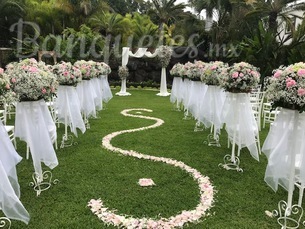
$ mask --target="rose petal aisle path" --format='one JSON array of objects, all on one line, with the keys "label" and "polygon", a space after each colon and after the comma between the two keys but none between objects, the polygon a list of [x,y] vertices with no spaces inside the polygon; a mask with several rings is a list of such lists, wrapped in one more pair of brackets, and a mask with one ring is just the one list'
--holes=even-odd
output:
[{"label": "rose petal aisle path", "polygon": [[[152,110],[140,108],[138,109],[126,109],[121,112],[122,115],[132,117],[157,121],[155,124],[145,127],[114,132],[104,137],[102,143],[103,147],[111,151],[122,154],[126,156],[131,156],[139,159],[143,159],[158,162],[162,162],[179,168],[189,173],[198,184],[200,192],[199,202],[195,209],[191,210],[184,210],[180,213],[174,216],[167,218],[138,218],[131,216],[116,214],[116,210],[110,210],[107,205],[106,207],[101,199],[96,200],[94,199],[90,200],[88,206],[91,207],[91,211],[99,217],[106,224],[127,228],[172,228],[181,227],[185,224],[191,222],[191,223],[198,222],[200,218],[206,215],[206,211],[212,206],[214,193],[213,187],[210,182],[208,177],[203,176],[199,171],[191,167],[180,161],[163,157],[159,157],[142,154],[132,150],[125,150],[114,146],[110,143],[113,138],[119,135],[159,127],[165,122],[161,119],[148,116],[138,115],[143,112],[152,112]],[[137,115],[128,113],[133,111],[137,111]]]}]

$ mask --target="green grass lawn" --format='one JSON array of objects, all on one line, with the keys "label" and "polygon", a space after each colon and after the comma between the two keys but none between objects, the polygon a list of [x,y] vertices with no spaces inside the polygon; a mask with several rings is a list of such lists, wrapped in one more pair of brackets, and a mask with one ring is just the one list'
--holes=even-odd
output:
[{"label": "green grass lawn", "polygon": [[[216,191],[214,205],[210,210],[210,215],[197,224],[188,224],[185,228],[199,229],[206,228],[216,229],[231,228],[237,229],[242,228],[256,229],[271,228],[280,228],[275,219],[267,217],[264,211],[276,209],[278,201],[287,199],[287,192],[280,188],[275,194],[264,181],[264,175],[267,163],[266,157],[262,154],[259,162],[253,159],[247,150],[243,149],[241,153],[241,166],[245,172],[227,171],[217,166],[223,162],[224,155],[231,152],[227,147],[227,134],[223,129],[220,137],[221,147],[209,147],[203,143],[210,131],[194,132],[195,120],[183,120],[183,112],[173,111],[173,106],[169,101],[169,97],[162,97],[156,96],[157,91],[141,90],[129,90],[133,95],[126,97],[115,96],[107,105],[107,109],[99,112],[100,118],[90,120],[91,128],[77,138],[78,145],[56,150],[59,164],[53,171],[54,178],[59,179],[59,183],[53,186],[38,197],[29,184],[33,170],[32,160],[25,160],[25,146],[24,142],[18,142],[18,152],[24,159],[17,166],[19,180],[21,191],[21,201],[32,217],[28,226],[13,219],[12,228],[28,228],[32,229],[53,228],[91,228],[115,228],[106,225],[93,215],[87,206],[88,200],[101,198],[109,208],[118,210],[118,214],[132,215],[138,217],[154,217],[159,215],[163,217],[169,217],[178,213],[183,210],[192,210],[198,203],[199,191],[196,182],[186,173],[178,168],[166,164],[127,157],[109,151],[101,147],[102,138],[106,135],[115,131],[153,125],[154,121],[122,116],[120,112],[124,109],[133,108],[145,108],[154,110],[147,115],[163,119],[166,123],[157,128],[118,136],[112,140],[112,144],[123,149],[131,149],[144,154],[171,158],[181,161],[198,170],[205,176],[209,177]],[[151,188],[142,188],[136,182],[141,178],[152,178],[157,185]],[[268,132],[268,126],[260,134],[262,145]],[[58,130],[58,140],[59,146],[64,129],[62,124]]]}]

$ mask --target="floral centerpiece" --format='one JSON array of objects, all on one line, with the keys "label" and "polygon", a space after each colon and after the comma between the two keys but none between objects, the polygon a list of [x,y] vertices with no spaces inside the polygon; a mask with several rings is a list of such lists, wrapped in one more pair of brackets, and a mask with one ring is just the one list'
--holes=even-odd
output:
[{"label": "floral centerpiece", "polygon": [[181,70],[181,75],[183,79],[186,78],[190,77],[189,76],[189,71],[191,71],[190,69],[194,68],[193,67],[193,63],[189,62],[185,63],[182,67],[183,67]]},{"label": "floral centerpiece", "polygon": [[54,65],[52,68],[53,73],[56,75],[57,79],[59,84],[62,85],[76,86],[82,79],[82,75],[80,70],[74,66],[69,62],[63,62],[63,61],[59,63]]},{"label": "floral centerpiece", "polygon": [[90,61],[81,60],[74,62],[74,66],[80,70],[82,75],[82,80],[89,80],[97,76],[97,71],[95,67],[96,63],[94,61]]},{"label": "floral centerpiece", "polygon": [[35,59],[25,59],[17,63],[12,63],[7,66],[7,73],[9,77],[11,85],[12,91],[15,92],[17,97],[19,101],[36,101],[42,99],[47,99],[52,96],[55,92],[57,88],[58,84],[55,76],[52,72],[48,70],[50,68],[42,62],[38,63]]},{"label": "floral centerpiece", "polygon": [[180,63],[176,63],[172,68],[170,71],[170,74],[175,77],[182,77],[182,73],[183,71],[184,65]]},{"label": "floral centerpiece", "polygon": [[4,69],[0,68],[0,103],[5,101],[6,103],[8,100],[12,100],[10,98],[14,97],[13,95],[13,91],[12,93],[11,88],[9,80],[8,75],[4,73]]},{"label": "floral centerpiece", "polygon": [[96,62],[95,65],[96,70],[97,74],[97,77],[101,76],[105,76],[111,73],[111,69],[110,66],[103,62]]},{"label": "floral centerpiece", "polygon": [[220,61],[214,61],[216,62],[211,62],[207,64],[206,65],[201,76],[201,81],[208,85],[212,85],[219,86],[220,84],[220,78],[229,73],[227,73],[228,64],[224,63]]},{"label": "floral centerpiece", "polygon": [[120,66],[118,70],[118,74],[121,79],[126,79],[129,75],[129,71],[127,66]]},{"label": "floral centerpiece", "polygon": [[270,78],[267,86],[266,95],[269,100],[272,101],[272,106],[275,110],[276,107],[281,107],[298,110],[301,112],[305,111],[305,63],[301,62],[285,67],[281,66],[280,68],[273,71],[273,76]]},{"label": "floral centerpiece", "polygon": [[201,61],[196,61],[192,64],[188,64],[186,72],[186,74],[189,79],[193,81],[198,81],[202,80],[200,78],[203,73],[203,71],[205,67],[206,63],[205,63]]},{"label": "floral centerpiece", "polygon": [[157,56],[161,64],[162,68],[166,68],[168,65],[170,61],[172,53],[172,48],[168,47],[170,46],[165,46],[163,45],[158,48],[158,56]]},{"label": "floral centerpiece", "polygon": [[257,68],[254,66],[248,63],[244,62],[239,62],[241,63],[236,63],[232,65],[232,66],[228,68],[228,74],[222,74],[220,78],[220,84],[224,89],[226,91],[237,93],[249,93],[252,89],[253,88],[257,87],[260,80],[260,74]]}]

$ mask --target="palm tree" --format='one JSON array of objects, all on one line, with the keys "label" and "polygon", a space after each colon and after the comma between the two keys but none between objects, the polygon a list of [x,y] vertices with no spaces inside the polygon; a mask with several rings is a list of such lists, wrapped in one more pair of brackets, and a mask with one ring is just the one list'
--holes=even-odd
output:
[{"label": "palm tree", "polygon": [[5,45],[5,46],[9,45],[9,41],[11,36],[9,30],[10,26],[19,19],[23,15],[24,11],[23,6],[21,1],[15,0],[1,0],[0,3],[0,39],[2,40],[0,45]]},{"label": "palm tree", "polygon": [[122,35],[126,34],[131,31],[131,26],[130,21],[126,20],[122,15],[115,13],[105,13],[103,12],[102,14],[91,17],[89,21],[94,29],[99,32],[104,36],[106,37],[106,43],[103,51],[104,53],[104,62],[108,64],[110,53],[110,47],[112,47],[116,36]]},{"label": "palm tree", "polygon": [[152,12],[156,17],[159,23],[159,31],[160,37],[163,37],[162,32],[163,34],[163,28],[164,24],[168,25],[168,26],[176,20],[179,16],[183,15],[183,9],[185,9],[186,5],[182,3],[176,4],[176,0],[152,0],[153,6],[154,6],[154,10]]},{"label": "palm tree", "polygon": [[266,27],[267,25],[268,30],[276,34],[278,29],[278,19],[280,19],[280,21],[285,22],[288,26],[292,27],[293,26],[291,20],[291,13],[285,11],[287,4],[292,2],[295,0],[259,0],[253,3],[253,10],[248,13],[249,17],[251,15],[255,15],[263,19],[267,19]]}]

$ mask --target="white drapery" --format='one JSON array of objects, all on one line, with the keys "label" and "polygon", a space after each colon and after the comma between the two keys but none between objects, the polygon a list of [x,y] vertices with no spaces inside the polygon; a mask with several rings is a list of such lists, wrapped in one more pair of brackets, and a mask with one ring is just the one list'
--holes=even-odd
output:
[{"label": "white drapery", "polygon": [[225,92],[218,86],[210,85],[207,86],[207,91],[203,99],[203,100],[200,112],[200,116],[199,120],[204,123],[205,127],[210,128],[213,124],[216,131],[218,133],[219,133],[223,123],[222,116],[221,114],[226,96]]},{"label": "white drapery", "polygon": [[92,117],[96,118],[95,98],[97,97],[97,96],[93,87],[92,83],[90,81],[92,80],[82,80],[77,86],[77,93],[80,101],[81,111],[85,114],[86,118]]},{"label": "white drapery", "polygon": [[108,81],[108,77],[107,75],[103,75],[99,77],[100,83],[102,90],[102,101],[106,103],[110,102],[108,101],[113,97]]},{"label": "white drapery", "polygon": [[1,121],[0,122],[0,150],[1,148],[0,159],[0,210],[2,210],[6,217],[12,219],[19,220],[27,224],[28,224],[30,218],[29,214],[19,200],[20,196],[20,189],[16,170],[16,166],[22,159],[16,151]]},{"label": "white drapery", "polygon": [[57,157],[53,147],[53,143],[57,138],[56,127],[46,104],[44,100],[38,100],[40,101],[18,102],[16,108],[15,132],[15,136],[26,142],[29,145],[33,161],[35,172],[39,174],[41,178],[42,173],[41,162],[42,162],[51,169],[55,168],[58,164]]},{"label": "white drapery", "polygon": [[76,89],[74,86],[66,86],[60,85],[58,88],[56,104],[56,106],[58,113],[58,120],[59,122],[64,124],[70,126],[70,130],[77,136],[77,128],[79,128],[83,134],[86,130],[86,128],[83,120],[81,114],[81,110],[80,103]]},{"label": "white drapery", "polygon": [[280,185],[289,192],[289,185],[292,184],[292,192],[296,175],[301,183],[305,183],[305,145],[304,141],[305,137],[305,113],[300,114],[297,110],[281,109],[276,119],[271,126],[267,137],[263,145],[262,150],[268,159],[268,163],[265,174],[265,182],[276,192],[279,184]]},{"label": "white drapery", "polygon": [[[129,58],[129,56],[131,57],[140,58],[145,57],[152,58],[156,57],[159,53],[159,51],[157,48],[154,53],[152,53],[149,51],[147,51],[147,48],[138,48],[135,54],[131,52],[129,47],[123,47],[122,52],[122,66],[126,66],[128,62]],[[167,92],[166,77],[166,70],[167,69],[163,68],[161,70],[161,76],[160,93],[159,93],[156,95],[163,96],[167,96],[171,94]],[[121,91],[115,94],[118,95],[123,96],[130,95],[130,93],[126,92],[126,79],[124,80],[122,80],[121,87]]]},{"label": "white drapery", "polygon": [[27,224],[28,224],[30,218],[29,214],[20,201],[14,190],[6,173],[6,171],[4,167],[5,163],[2,163],[0,159],[0,177],[1,175],[0,184],[0,210],[2,210],[7,218],[18,220],[19,220]]},{"label": "white drapery", "polygon": [[258,132],[258,128],[257,123],[254,116],[250,101],[249,95],[246,93],[227,93],[227,96],[224,105],[222,113],[222,117],[223,121],[226,125],[226,130],[228,134],[229,138],[231,142],[237,144],[240,149],[246,147],[247,147],[251,154],[254,159],[259,160],[258,149],[256,143],[256,136]]}]

